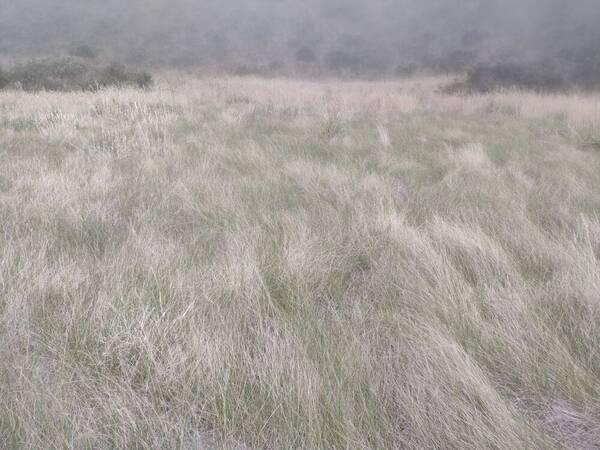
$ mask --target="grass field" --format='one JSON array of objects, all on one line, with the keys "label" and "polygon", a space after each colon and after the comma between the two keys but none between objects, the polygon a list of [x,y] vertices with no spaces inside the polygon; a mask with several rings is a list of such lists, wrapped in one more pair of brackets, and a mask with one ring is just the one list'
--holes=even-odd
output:
[{"label": "grass field", "polygon": [[385,449],[507,449],[596,448],[600,439],[600,96],[508,93],[471,97],[438,94],[439,78],[386,82],[301,81],[248,79],[201,79],[169,74],[150,92],[127,89],[88,94],[0,92],[0,447],[35,449],[179,448],[184,449]]}]

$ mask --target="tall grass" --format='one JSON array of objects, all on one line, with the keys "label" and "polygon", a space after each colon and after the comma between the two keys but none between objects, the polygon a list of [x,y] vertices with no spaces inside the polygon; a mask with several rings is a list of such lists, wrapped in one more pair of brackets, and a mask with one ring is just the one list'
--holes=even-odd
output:
[{"label": "tall grass", "polygon": [[467,98],[436,94],[437,80],[415,80],[402,83],[315,83],[254,79],[196,80],[172,75],[149,92],[126,89],[76,94],[4,92],[0,96],[0,445],[5,448],[311,448],[593,448],[600,440],[600,151],[587,143],[600,122],[598,98],[509,93]]}]

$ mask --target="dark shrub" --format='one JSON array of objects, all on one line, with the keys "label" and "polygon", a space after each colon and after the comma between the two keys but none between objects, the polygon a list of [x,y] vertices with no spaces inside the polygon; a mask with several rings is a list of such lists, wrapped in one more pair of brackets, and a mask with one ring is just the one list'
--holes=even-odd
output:
[{"label": "dark shrub", "polygon": [[86,65],[71,58],[62,58],[58,59],[44,59],[30,62],[16,66],[10,70],[8,74],[9,82],[19,86],[23,89],[28,91],[45,90],[56,90],[60,91],[90,89],[93,84],[93,73]]},{"label": "dark shrub", "polygon": [[69,52],[70,56],[78,57],[84,59],[95,59],[98,55],[97,50],[90,46],[86,45],[79,45],[72,48]]},{"label": "dark shrub", "polygon": [[257,69],[246,65],[240,65],[234,69],[234,74],[238,76],[247,76],[252,75],[257,73]]},{"label": "dark shrub", "polygon": [[284,68],[285,67],[284,62],[276,60],[278,61],[273,61],[269,64],[268,69],[270,73],[277,73],[281,72]]},{"label": "dark shrub", "polygon": [[[278,69],[278,64],[270,65],[249,65],[243,64],[233,68],[233,74],[237,76],[243,77],[250,76],[269,76]],[[283,66],[280,67],[283,68]]]},{"label": "dark shrub", "polygon": [[325,56],[325,63],[327,67],[331,70],[338,72],[348,72],[355,73],[359,71],[360,67],[360,62],[359,58],[355,55],[346,51],[340,50],[336,50],[329,53]]},{"label": "dark shrub", "polygon": [[379,53],[375,50],[371,51],[367,49],[362,49],[357,57],[360,62],[358,69],[362,74],[370,74],[374,75],[379,74],[386,74],[390,72],[390,60],[383,53]]},{"label": "dark shrub", "polygon": [[464,50],[455,50],[444,55],[438,58],[435,64],[437,70],[442,72],[451,73],[464,73],[464,71],[473,66],[477,58],[477,52]]},{"label": "dark shrub", "polygon": [[129,77],[126,67],[122,64],[118,63],[113,63],[101,72],[101,76],[100,81],[101,85],[106,86],[123,85],[128,81]]},{"label": "dark shrub", "polygon": [[531,64],[502,63],[489,66],[480,65],[469,71],[467,78],[465,87],[472,92],[479,92],[484,93],[509,88],[520,88],[538,91],[554,91],[563,90],[568,87],[568,83],[563,75],[554,69],[551,65],[545,64]]},{"label": "dark shrub", "polygon": [[578,85],[585,89],[600,89],[600,54],[596,57],[592,57],[590,56],[582,59],[578,64],[574,78]]},{"label": "dark shrub", "polygon": [[395,74],[398,76],[412,76],[418,71],[419,67],[416,63],[402,63],[397,66],[395,70]]},{"label": "dark shrub", "polygon": [[48,59],[36,60],[15,66],[4,75],[4,82],[0,82],[0,88],[11,85],[27,91],[37,91],[41,90],[62,91],[93,90],[103,87],[114,86],[135,86],[143,88],[149,87],[152,83],[152,76],[145,72],[129,72],[122,64],[113,64],[105,68],[101,68],[87,64],[72,58],[60,58],[56,59],[46,58]]},{"label": "dark shrub", "polygon": [[149,73],[145,71],[138,74],[135,74],[135,82],[138,87],[142,89],[146,89],[150,88],[153,84],[154,83],[152,75]]},{"label": "dark shrub", "polygon": [[10,81],[7,74],[3,71],[2,67],[0,67],[0,89],[7,87]]},{"label": "dark shrub", "polygon": [[115,86],[120,87],[129,85],[141,88],[149,88],[153,83],[152,76],[146,72],[134,73],[128,71],[125,65],[118,63],[113,63],[103,70],[101,71],[98,82],[101,87]]},{"label": "dark shrub", "polygon": [[308,47],[302,47],[296,51],[295,56],[296,61],[308,64],[313,63],[317,61],[317,57],[314,51]]},{"label": "dark shrub", "polygon": [[125,57],[125,61],[129,64],[135,65],[142,64],[148,61],[150,58],[149,52],[147,48],[143,46],[138,47],[134,47],[128,51]]}]

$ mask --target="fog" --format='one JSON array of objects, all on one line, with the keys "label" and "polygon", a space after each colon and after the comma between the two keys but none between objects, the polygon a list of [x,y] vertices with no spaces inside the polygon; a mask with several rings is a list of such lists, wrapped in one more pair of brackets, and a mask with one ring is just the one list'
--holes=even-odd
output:
[{"label": "fog", "polygon": [[265,68],[273,71],[295,69],[360,73],[382,73],[409,72],[416,69],[444,72],[461,71],[481,62],[554,60],[572,64],[584,63],[600,69],[600,2],[595,0],[241,0],[0,0],[0,58],[6,60],[67,53],[86,45],[103,57],[136,64],[184,67],[188,66],[248,71]]}]

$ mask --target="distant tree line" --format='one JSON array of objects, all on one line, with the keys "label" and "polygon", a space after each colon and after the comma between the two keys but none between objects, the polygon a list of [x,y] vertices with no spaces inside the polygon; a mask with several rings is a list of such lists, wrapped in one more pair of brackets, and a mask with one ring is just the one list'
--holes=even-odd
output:
[{"label": "distant tree line", "polygon": [[471,81],[486,79],[481,85],[491,86],[489,71],[499,71],[498,77],[521,81],[544,74],[547,85],[597,87],[600,83],[600,3],[596,0],[579,0],[575,2],[559,0],[302,0],[89,0],[21,0],[0,3],[0,60],[70,53],[78,58],[115,60],[137,65],[180,67],[202,67],[244,74],[302,73],[316,76],[324,74],[372,77],[376,76],[409,75],[419,72],[448,73],[471,72]]}]

